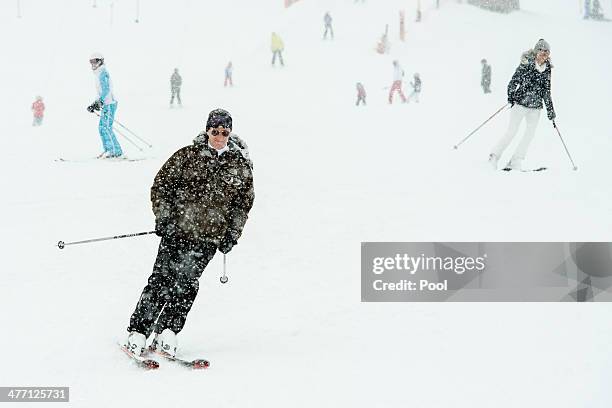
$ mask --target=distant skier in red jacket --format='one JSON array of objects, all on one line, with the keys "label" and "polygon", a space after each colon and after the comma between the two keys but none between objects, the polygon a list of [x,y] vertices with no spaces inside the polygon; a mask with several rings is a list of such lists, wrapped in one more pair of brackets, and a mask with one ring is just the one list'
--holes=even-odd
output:
[{"label": "distant skier in red jacket", "polygon": [[45,106],[43,102],[43,98],[41,96],[37,96],[35,101],[32,105],[31,109],[33,113],[33,122],[32,126],[41,126],[44,115]]}]

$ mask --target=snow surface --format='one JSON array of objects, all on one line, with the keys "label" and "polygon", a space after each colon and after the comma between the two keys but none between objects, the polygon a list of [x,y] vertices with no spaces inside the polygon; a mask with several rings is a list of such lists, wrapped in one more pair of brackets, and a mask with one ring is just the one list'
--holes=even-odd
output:
[{"label": "snow surface", "polygon": [[[523,11],[501,16],[449,0],[436,11],[434,1],[422,0],[423,23],[413,24],[415,1],[303,0],[285,10],[281,0],[173,1],[140,1],[140,23],[135,24],[136,1],[114,1],[112,23],[110,1],[41,1],[21,1],[21,19],[17,19],[15,2],[0,2],[1,63],[0,67],[2,158],[0,165],[2,269],[0,291],[0,386],[71,386],[71,406],[352,407],[610,407],[611,331],[609,304],[546,304],[524,303],[367,304],[360,302],[360,241],[610,241],[610,78],[612,25],[583,20],[578,1],[521,0]],[[198,297],[179,340],[183,355],[209,358],[213,365],[205,372],[193,372],[165,363],[156,373],[137,370],[116,347],[152,267],[159,238],[150,236],[57,249],[56,243],[153,229],[148,190],[162,162],[201,131],[208,111],[222,106],[233,114],[235,131],[248,142],[255,165],[256,201],[240,243],[229,255],[229,284],[220,285],[221,257],[217,255],[203,276]],[[523,53],[542,36],[550,42],[554,64],[553,91],[558,125],[580,170],[573,172],[558,137],[543,114],[527,162],[550,170],[532,174],[493,172],[487,167],[487,154],[508,123],[506,111],[456,151],[451,147],[505,103],[505,87]],[[95,50],[105,54],[119,104],[116,118],[155,146],[142,154],[120,138],[127,155],[151,159],[127,163],[97,162],[57,163],[56,158],[86,158],[100,152],[96,118],[84,110],[96,93],[87,57]],[[409,77],[418,71],[424,81],[420,104],[387,104],[386,89],[392,82],[392,59],[398,59]],[[170,74],[176,66],[183,77],[183,109],[168,110]],[[277,31],[285,41],[285,68],[271,68],[270,32]],[[43,127],[32,128],[29,107],[37,94],[43,96],[47,107]],[[484,96],[480,88],[480,59],[486,57],[493,66],[492,94]],[[372,50],[389,22],[392,51],[383,57]],[[324,11],[334,18],[335,41],[322,41]],[[407,43],[398,42],[398,9],[407,10]],[[223,69],[230,59],[234,64],[234,88],[223,88]],[[358,80],[368,90],[368,107],[354,107]]]}]

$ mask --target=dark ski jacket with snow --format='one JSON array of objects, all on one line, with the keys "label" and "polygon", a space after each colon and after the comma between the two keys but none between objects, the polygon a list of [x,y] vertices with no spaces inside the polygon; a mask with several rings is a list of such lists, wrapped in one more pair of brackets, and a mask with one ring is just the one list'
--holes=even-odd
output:
[{"label": "dark ski jacket with snow", "polygon": [[521,62],[508,85],[508,100],[528,108],[543,109],[543,101],[549,114],[554,116],[554,108],[550,93],[551,89],[551,74],[552,66],[549,59],[546,63],[546,69],[541,73],[535,68],[535,50],[529,50],[523,54]]},{"label": "dark ski jacket with snow", "polygon": [[228,143],[228,150],[219,156],[216,150],[208,145],[208,134],[202,133],[194,139],[194,143],[179,150],[170,157],[156,175],[151,191],[152,206],[157,222],[172,226],[174,240],[196,245],[219,245],[220,241],[229,236],[231,240],[237,241],[241,234],[254,200],[252,164],[248,154],[248,147],[237,135],[231,134]]}]

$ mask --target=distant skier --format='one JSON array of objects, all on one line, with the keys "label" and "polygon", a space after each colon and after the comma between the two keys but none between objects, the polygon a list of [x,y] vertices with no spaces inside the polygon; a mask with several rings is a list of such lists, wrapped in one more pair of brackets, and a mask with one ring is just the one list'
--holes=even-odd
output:
[{"label": "distant skier", "polygon": [[170,107],[173,107],[175,97],[176,97],[179,107],[182,107],[182,102],[180,96],[180,92],[182,84],[182,78],[178,71],[178,68],[175,68],[173,73],[170,78],[171,90],[171,94]]},{"label": "distant skier", "polygon": [[280,62],[281,66],[284,66],[284,62],[283,60],[282,53],[284,50],[284,44],[282,40],[279,35],[273,32],[271,38],[271,49],[273,53],[272,63],[273,67],[275,64],[276,58],[278,55]]},{"label": "distant skier", "polygon": [[550,61],[550,46],[544,39],[540,39],[532,49],[523,53],[520,63],[508,85],[508,101],[511,105],[510,121],[506,133],[494,148],[489,157],[489,161],[496,170],[499,158],[514,138],[523,119],[526,119],[526,129],[523,137],[506,168],[510,170],[521,170],[523,161],[527,153],[528,148],[534,136],[543,104],[546,105],[548,119],[553,121],[556,117],[551,96],[551,75],[552,65]]},{"label": "distant skier", "polygon": [[181,148],[168,159],[156,175],[151,191],[151,201],[156,220],[156,233],[162,238],[152,272],[130,319],[126,347],[138,356],[144,351],[147,338],[154,332],[153,349],[175,356],[177,348],[176,336],[183,328],[198,291],[200,277],[217,250],[226,255],[235,246],[241,235],[254,199],[252,165],[246,144],[232,132],[232,119],[229,113],[222,109],[214,109],[209,115],[206,125],[206,131],[199,134],[192,145]]},{"label": "distant skier", "polygon": [[31,107],[31,109],[33,113],[33,121],[32,126],[38,126],[42,125],[44,114],[45,107],[42,96],[37,96],[35,101],[34,102]]},{"label": "distant skier", "polygon": [[588,19],[591,18],[591,0],[585,0],[584,3],[584,19]]},{"label": "distant skier", "polygon": [[365,107],[366,104],[366,92],[364,87],[361,82],[357,82],[356,86],[357,92],[357,97],[356,106],[359,106],[362,101]]},{"label": "distant skier", "polygon": [[324,16],[324,26],[325,30],[324,32],[323,39],[327,39],[328,30],[330,32],[332,41],[334,38],[334,36],[332,24],[332,18],[329,12],[326,12]]},{"label": "distant skier", "polygon": [[407,103],[414,99],[416,103],[419,103],[419,98],[421,90],[421,81],[419,73],[415,73],[413,77],[413,81],[410,82],[410,85],[413,89],[407,99]]},{"label": "distant skier", "polygon": [[593,0],[593,3],[590,15],[592,19],[597,20],[603,20],[604,18],[603,11],[602,13],[601,5],[599,0]]},{"label": "distant skier", "polygon": [[225,75],[224,86],[225,88],[228,84],[233,87],[232,77],[233,71],[233,66],[231,61],[230,61],[225,68]]},{"label": "distant skier", "polygon": [[396,90],[399,93],[403,103],[408,102],[402,90],[402,80],[404,75],[404,71],[397,60],[393,60],[393,82],[391,86],[388,98],[389,100],[389,104],[392,104],[393,100],[393,95]]},{"label": "distant skier", "polygon": [[389,52],[390,45],[387,34],[385,34],[387,33],[383,34],[380,40],[377,44],[376,47],[376,51],[380,54],[385,54]]},{"label": "distant skier", "polygon": [[481,85],[485,94],[490,93],[491,93],[490,87],[491,81],[491,66],[488,64],[486,59],[482,59],[481,62],[482,66],[481,79]]},{"label": "distant skier", "polygon": [[112,81],[106,68],[103,55],[99,53],[95,53],[90,56],[89,61],[95,77],[98,97],[87,109],[90,112],[101,111],[99,125],[99,132],[102,142],[104,151],[97,158],[110,158],[119,157],[123,155],[121,147],[113,131],[114,116],[117,108],[117,102],[114,98],[113,93]]}]

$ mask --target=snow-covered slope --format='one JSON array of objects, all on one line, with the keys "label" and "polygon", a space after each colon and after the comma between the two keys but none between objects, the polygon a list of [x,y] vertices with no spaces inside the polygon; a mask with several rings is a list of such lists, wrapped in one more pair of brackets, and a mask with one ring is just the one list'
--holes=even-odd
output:
[{"label": "snow-covered slope", "polygon": [[[512,407],[607,407],[610,401],[609,304],[360,304],[360,241],[609,241],[611,221],[608,156],[611,149],[609,119],[611,24],[582,21],[575,1],[522,0],[523,11],[500,16],[449,0],[436,11],[433,1],[422,0],[423,22],[412,23],[416,1],[302,0],[287,10],[277,1],[141,1],[140,23],[134,23],[135,2],[123,1],[55,1],[21,1],[22,18],[17,20],[14,1],[0,4],[3,63],[0,68],[3,155],[0,164],[2,269],[0,291],[1,385],[70,385],[72,406],[207,406]],[[215,258],[201,279],[200,292],[179,342],[183,354],[210,358],[213,367],[206,372],[190,372],[170,365],[146,374],[131,366],[114,344],[124,336],[130,315],[152,267],[159,238],[151,236],[56,249],[55,242],[149,230],[154,225],[148,195],[154,175],[166,158],[202,130],[208,110],[223,106],[233,114],[235,131],[248,142],[255,165],[256,201],[240,243],[229,256],[229,284],[220,286],[221,258]],[[559,127],[580,170],[575,173],[551,124],[543,116],[527,161],[550,168],[539,174],[509,174],[490,171],[485,158],[508,122],[505,111],[455,152],[451,147],[505,103],[505,87],[523,52],[543,36],[550,42],[554,64],[553,93]],[[91,162],[57,163],[57,157],[85,158],[98,153],[97,120],[84,109],[94,98],[94,83],[87,59],[93,50],[105,53],[119,103],[117,119],[155,146],[142,153],[120,139],[128,155],[150,159],[126,163]],[[398,59],[409,76],[418,71],[424,81],[421,104],[387,104],[393,59]],[[168,109],[169,77],[175,66],[183,76],[183,109]],[[286,68],[270,67],[270,32],[277,31],[284,39]],[[39,93],[48,105],[43,127],[31,128],[29,106]],[[492,95],[483,96],[479,87],[480,59],[484,57],[493,65]],[[372,50],[389,22],[392,51],[383,57]],[[335,41],[322,41],[324,11],[334,18]],[[355,107],[355,83],[361,81],[368,92],[368,107]],[[398,10],[407,11],[407,42],[398,42]],[[232,59],[235,87],[223,89],[223,68]]]}]

